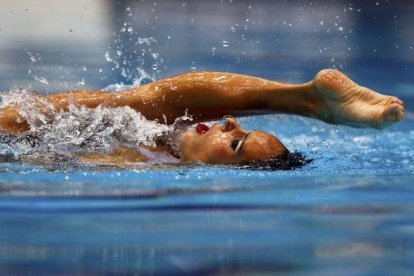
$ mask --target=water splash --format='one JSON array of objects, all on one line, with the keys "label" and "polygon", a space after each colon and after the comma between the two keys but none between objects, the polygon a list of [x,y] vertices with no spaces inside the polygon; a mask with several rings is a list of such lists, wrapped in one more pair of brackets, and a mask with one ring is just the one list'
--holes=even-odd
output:
[{"label": "water splash", "polygon": [[111,73],[109,74],[114,74],[117,79],[121,79],[121,83],[129,83],[134,82],[134,79],[140,78],[144,75],[150,75],[149,79],[155,79],[162,68],[161,65],[165,62],[158,52],[154,51],[153,46],[158,41],[153,37],[141,37],[128,22],[124,22],[118,32],[113,33],[114,39],[105,54],[105,60],[112,64]]},{"label": "water splash", "polygon": [[117,83],[111,84],[107,86],[102,90],[104,91],[115,92],[133,88],[155,80],[155,78],[151,75],[147,73],[144,69],[139,68],[137,69],[138,73],[138,77],[137,77],[133,79],[131,84],[128,85],[121,82],[122,83]]},{"label": "water splash", "polygon": [[[22,89],[16,89],[2,95],[1,106],[18,106],[20,115],[30,124],[30,131],[20,134],[10,134],[0,133],[0,160],[18,160],[22,158],[41,158],[56,161],[75,160],[77,152],[109,152],[121,144],[133,146],[141,145],[154,146],[157,139],[172,135],[182,120],[192,120],[186,115],[181,117],[172,125],[163,124],[157,121],[150,121],[138,112],[128,106],[113,108],[99,106],[95,108],[89,108],[82,106],[69,105],[67,110],[57,110],[41,96]],[[126,88],[119,86],[121,90]]]}]

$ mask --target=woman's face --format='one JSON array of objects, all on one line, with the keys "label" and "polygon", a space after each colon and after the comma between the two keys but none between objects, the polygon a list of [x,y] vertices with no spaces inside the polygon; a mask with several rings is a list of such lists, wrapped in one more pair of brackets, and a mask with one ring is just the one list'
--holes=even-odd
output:
[{"label": "woman's face", "polygon": [[199,124],[193,129],[186,131],[181,138],[180,149],[183,161],[187,162],[192,161],[214,164],[226,164],[239,163],[253,160],[266,159],[271,157],[284,155],[288,153],[287,149],[275,136],[260,130],[249,131],[242,129],[233,117],[227,117],[223,125],[216,123],[210,129],[203,124]]}]

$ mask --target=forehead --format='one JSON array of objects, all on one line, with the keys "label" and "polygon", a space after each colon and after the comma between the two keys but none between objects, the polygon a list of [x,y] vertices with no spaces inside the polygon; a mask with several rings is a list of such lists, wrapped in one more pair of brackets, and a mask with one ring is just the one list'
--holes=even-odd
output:
[{"label": "forehead", "polygon": [[250,132],[249,136],[246,142],[248,141],[251,143],[263,144],[267,143],[271,143],[275,141],[275,137],[272,135],[266,132],[259,130],[255,130],[251,132]]},{"label": "forehead", "polygon": [[242,151],[247,157],[254,159],[258,159],[262,158],[276,155],[282,151],[286,148],[279,142],[277,138],[272,135],[262,131],[253,131],[248,137],[245,142],[243,146]]}]

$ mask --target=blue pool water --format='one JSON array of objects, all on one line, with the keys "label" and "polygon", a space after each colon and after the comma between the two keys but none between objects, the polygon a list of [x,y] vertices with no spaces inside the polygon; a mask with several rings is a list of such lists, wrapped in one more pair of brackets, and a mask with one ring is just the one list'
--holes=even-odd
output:
[{"label": "blue pool water", "polygon": [[[308,81],[320,68],[333,67],[342,70],[358,82],[379,91],[399,96],[405,103],[405,119],[384,131],[328,125],[316,120],[284,115],[269,115],[239,119],[244,128],[261,128],[278,136],[290,150],[301,152],[313,161],[303,167],[289,171],[256,171],[231,167],[197,165],[189,166],[171,165],[122,167],[57,163],[36,164],[6,159],[0,165],[0,273],[5,275],[28,274],[185,274],[269,274],[410,275],[414,270],[414,101],[414,39],[411,15],[414,5],[401,1],[334,1],[199,1],[124,1],[120,2],[90,0],[78,6],[57,5],[52,1],[41,7],[35,4],[12,4],[0,12],[0,41],[8,41],[0,44],[0,86],[3,92],[14,91],[15,86],[46,93],[75,88],[103,88],[123,82],[123,86],[194,69],[232,71],[295,82]],[[11,150],[0,147],[3,157]]]}]

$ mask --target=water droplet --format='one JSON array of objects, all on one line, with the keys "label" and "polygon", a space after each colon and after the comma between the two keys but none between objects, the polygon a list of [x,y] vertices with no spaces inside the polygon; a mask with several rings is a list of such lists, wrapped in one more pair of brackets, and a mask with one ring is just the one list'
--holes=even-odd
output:
[{"label": "water droplet", "polygon": [[33,63],[37,62],[36,58],[32,55],[31,54],[29,51],[28,53],[30,57],[31,62]]},{"label": "water droplet", "polygon": [[228,41],[224,40],[222,42],[222,46],[225,47],[229,47],[230,45]]},{"label": "water droplet", "polygon": [[320,25],[323,26],[324,25],[324,21],[320,21]]},{"label": "water droplet", "polygon": [[127,7],[125,11],[125,12],[128,16],[132,16],[132,12],[130,7]]},{"label": "water droplet", "polygon": [[42,77],[40,77],[34,76],[34,79],[40,83],[44,85],[49,85],[49,84],[46,78]]},{"label": "water droplet", "polygon": [[338,28],[339,31],[343,31],[345,29],[341,26],[339,27]]},{"label": "water droplet", "polygon": [[140,44],[145,44],[149,45],[154,42],[155,43],[158,41],[152,37],[146,37],[148,38],[144,37],[145,38],[138,37],[137,41],[139,45]]},{"label": "water droplet", "polygon": [[132,33],[133,32],[133,28],[132,27],[128,27],[127,31],[130,33]]},{"label": "water droplet", "polygon": [[81,67],[82,71],[87,71],[87,67],[85,66],[83,66]]},{"label": "water droplet", "polygon": [[117,50],[116,52],[118,56],[121,56],[122,55],[122,51],[121,50]]},{"label": "water droplet", "polygon": [[113,61],[112,57],[111,57],[109,52],[107,52],[106,51],[105,56],[106,61],[110,62]]},{"label": "water droplet", "polygon": [[235,32],[236,31],[235,27],[230,27],[231,32]]}]

